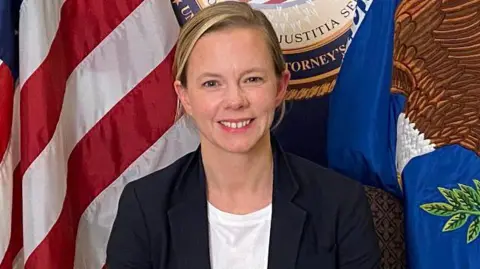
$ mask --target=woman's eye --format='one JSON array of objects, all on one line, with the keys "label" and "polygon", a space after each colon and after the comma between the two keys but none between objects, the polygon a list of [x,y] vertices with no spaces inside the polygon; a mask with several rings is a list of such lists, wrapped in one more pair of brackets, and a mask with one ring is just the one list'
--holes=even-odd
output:
[{"label": "woman's eye", "polygon": [[255,83],[257,82],[261,82],[263,79],[260,77],[251,77],[247,79],[247,82]]},{"label": "woman's eye", "polygon": [[202,86],[205,87],[214,87],[218,85],[219,84],[215,81],[207,81],[203,83]]}]

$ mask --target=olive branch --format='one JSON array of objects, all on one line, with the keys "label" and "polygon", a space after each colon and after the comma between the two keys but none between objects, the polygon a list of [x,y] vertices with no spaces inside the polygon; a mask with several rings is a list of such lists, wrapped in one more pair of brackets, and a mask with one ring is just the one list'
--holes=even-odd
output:
[{"label": "olive branch", "polygon": [[447,199],[448,203],[440,202],[429,203],[421,205],[420,207],[427,212],[435,216],[450,217],[445,224],[441,232],[447,232],[456,230],[465,225],[472,215],[473,219],[468,228],[467,235],[467,244],[478,238],[480,234],[480,181],[475,179],[473,181],[476,189],[466,185],[458,184],[459,188],[449,189],[438,187],[439,192]]}]

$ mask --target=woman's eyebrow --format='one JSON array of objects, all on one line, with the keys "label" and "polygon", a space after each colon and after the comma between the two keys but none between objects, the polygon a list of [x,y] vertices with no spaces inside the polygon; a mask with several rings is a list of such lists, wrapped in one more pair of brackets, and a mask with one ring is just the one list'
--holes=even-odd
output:
[{"label": "woman's eyebrow", "polygon": [[242,76],[249,73],[258,72],[266,72],[266,69],[265,68],[257,67],[253,67],[255,68],[251,68],[246,70],[241,73],[241,77]]},{"label": "woman's eyebrow", "polygon": [[221,78],[222,76],[220,74],[211,72],[203,72],[205,73],[201,73],[198,78],[198,79],[202,79],[202,78],[206,77]]}]

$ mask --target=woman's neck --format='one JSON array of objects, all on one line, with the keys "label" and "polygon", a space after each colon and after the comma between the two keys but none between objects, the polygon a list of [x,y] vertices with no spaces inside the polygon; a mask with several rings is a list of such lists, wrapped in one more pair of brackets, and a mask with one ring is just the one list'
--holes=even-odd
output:
[{"label": "woman's neck", "polygon": [[250,152],[242,154],[229,153],[210,144],[202,147],[202,158],[204,165],[207,182],[207,186],[209,201],[220,209],[234,213],[247,213],[258,209],[270,203],[273,186],[273,158],[269,136],[264,136],[261,140]]}]

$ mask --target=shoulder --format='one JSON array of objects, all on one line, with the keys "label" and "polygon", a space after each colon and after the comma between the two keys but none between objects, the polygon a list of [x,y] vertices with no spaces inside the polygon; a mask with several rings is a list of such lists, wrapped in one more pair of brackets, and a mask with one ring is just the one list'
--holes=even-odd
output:
[{"label": "shoulder", "polygon": [[365,194],[363,185],[360,183],[337,172],[306,159],[290,153],[285,153],[290,166],[291,172],[299,187],[299,195],[302,200],[308,201],[317,205],[321,204],[321,201],[328,203],[329,207],[334,207],[339,206],[343,207],[354,206],[354,202],[359,200],[359,195],[361,200]]},{"label": "shoulder", "polygon": [[330,191],[338,191],[342,192],[347,191],[356,191],[363,188],[362,184],[335,171],[320,165],[309,160],[290,153],[286,153],[286,157],[289,161],[292,172],[300,186],[301,187],[309,186],[309,187],[326,189]]},{"label": "shoulder", "polygon": [[148,205],[150,201],[160,202],[164,199],[168,199],[178,182],[178,180],[182,178],[182,174],[190,172],[188,170],[189,163],[195,158],[195,152],[190,152],[175,161],[169,165],[154,172],[131,182],[130,182],[125,186],[124,193],[134,193],[140,204],[144,205]]},{"label": "shoulder", "polygon": [[323,236],[332,240],[341,234],[350,229],[351,225],[357,225],[361,226],[368,222],[368,228],[373,231],[371,212],[370,205],[365,192],[364,185],[337,172],[295,155],[291,154],[287,154],[293,176],[298,185],[298,190],[293,202],[302,209],[306,211],[310,223],[317,234]]}]

